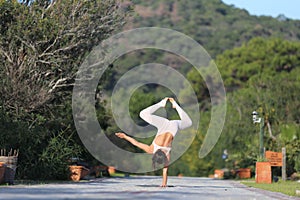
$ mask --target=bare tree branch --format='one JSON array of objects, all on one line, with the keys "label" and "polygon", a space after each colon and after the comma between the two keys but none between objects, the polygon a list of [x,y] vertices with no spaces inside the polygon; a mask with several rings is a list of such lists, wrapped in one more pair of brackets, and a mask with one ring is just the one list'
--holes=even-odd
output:
[{"label": "bare tree branch", "polygon": [[4,58],[2,66],[5,72],[1,73],[3,84],[0,88],[4,106],[18,113],[20,109],[28,112],[32,112],[47,107],[49,102],[56,98],[64,98],[64,95],[71,92],[75,77],[76,72],[85,55],[96,45],[102,40],[109,36],[118,27],[122,26],[125,15],[118,7],[116,0],[98,0],[88,1],[72,0],[60,1],[55,0],[44,3],[40,2],[36,4],[32,1],[22,1],[19,6],[12,4],[12,6],[16,6],[13,14],[15,21],[8,26],[8,30],[2,33],[1,37],[7,40],[0,43],[0,57]]},{"label": "bare tree branch", "polygon": [[267,121],[267,124],[269,135],[273,140],[276,140],[276,138],[272,133],[271,125],[269,121]]}]

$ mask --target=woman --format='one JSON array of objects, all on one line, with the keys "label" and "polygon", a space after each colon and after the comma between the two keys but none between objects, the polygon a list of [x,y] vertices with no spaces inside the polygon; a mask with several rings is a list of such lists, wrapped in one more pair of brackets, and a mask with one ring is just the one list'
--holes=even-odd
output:
[{"label": "woman", "polygon": [[[159,102],[145,109],[140,112],[140,117],[147,122],[157,128],[157,133],[151,145],[144,144],[135,140],[135,139],[123,133],[115,133],[118,137],[126,140],[132,144],[145,151],[146,153],[153,154],[152,161],[154,169],[157,164],[164,164],[163,173],[163,178],[161,187],[167,187],[167,174],[168,166],[170,159],[170,153],[172,146],[172,142],[179,128],[180,129],[184,129],[192,125],[192,121],[186,113],[176,102],[173,98],[167,98],[167,97]],[[176,110],[181,120],[171,120],[152,114],[160,108],[165,107],[168,100],[172,103],[172,107]]]}]

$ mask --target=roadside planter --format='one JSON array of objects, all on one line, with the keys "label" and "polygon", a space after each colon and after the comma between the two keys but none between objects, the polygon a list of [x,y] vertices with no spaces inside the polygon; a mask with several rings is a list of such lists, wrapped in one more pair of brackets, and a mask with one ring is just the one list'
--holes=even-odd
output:
[{"label": "roadside planter", "polygon": [[244,179],[251,178],[251,169],[249,168],[240,168],[239,170],[238,168],[237,174],[240,179]]},{"label": "roadside planter", "polygon": [[108,171],[110,175],[116,173],[116,171],[115,167],[111,166],[109,166],[108,169]]},{"label": "roadside planter", "polygon": [[[11,150],[7,152],[6,151],[5,149],[1,149],[0,152],[0,163],[3,163],[1,164],[0,165],[0,183],[7,183],[11,185],[15,183],[14,182],[17,166],[18,156],[19,151],[17,150]],[[4,175],[1,174],[4,173]]]},{"label": "roadside planter", "polygon": [[214,178],[221,179],[225,178],[224,177],[224,171],[220,169],[216,169],[214,172]]},{"label": "roadside planter", "polygon": [[256,162],[256,183],[267,183],[271,184],[272,183],[272,179],[271,166],[270,162]]},{"label": "roadside planter", "polygon": [[5,162],[0,162],[0,184],[4,182],[4,178],[6,166],[4,163]]},{"label": "roadside planter", "polygon": [[70,175],[70,179],[73,181],[78,181],[84,177],[89,174],[89,169],[86,168],[82,166],[72,165],[70,167],[69,165]]}]

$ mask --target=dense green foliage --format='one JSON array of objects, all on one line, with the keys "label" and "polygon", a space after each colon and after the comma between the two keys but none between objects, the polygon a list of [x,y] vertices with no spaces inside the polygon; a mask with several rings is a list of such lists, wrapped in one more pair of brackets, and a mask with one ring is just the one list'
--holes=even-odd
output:
[{"label": "dense green foliage", "polygon": [[211,1],[200,0],[194,1],[190,0],[186,1],[168,0],[150,0],[146,1],[140,0],[135,0],[131,1],[136,5],[137,16],[133,18],[133,27],[146,26],[151,26],[172,28],[188,35],[204,46],[207,51],[214,57],[225,50],[233,48],[235,46],[239,46],[243,43],[255,37],[278,37],[290,40],[300,40],[300,33],[299,29],[300,25],[300,21],[291,20],[280,16],[278,18],[274,18],[265,16],[252,16],[245,10],[238,9],[233,6],[226,5],[220,0],[209,0]]},{"label": "dense green foliage", "polygon": [[[300,69],[299,58],[293,59],[298,53],[294,53],[300,50],[300,43],[290,42],[284,40],[255,38],[241,47],[226,51],[217,57],[216,62],[222,74],[227,90],[227,116],[225,126],[220,139],[217,145],[213,151],[205,160],[205,165],[210,162],[212,166],[219,167],[253,167],[258,155],[258,140],[259,126],[252,124],[251,112],[256,109],[266,121],[264,144],[267,151],[268,150],[280,152],[282,147],[287,147],[288,163],[288,176],[294,171],[299,164],[299,133],[300,129],[299,122],[299,99],[300,85],[298,73]],[[202,79],[191,76],[194,87],[199,89],[199,85],[203,85]],[[227,149],[229,153],[229,159],[224,164],[221,158],[224,149]],[[196,150],[187,154],[187,160],[192,155],[197,155]],[[197,163],[201,166],[203,163],[199,160]],[[195,146],[200,146],[195,141]]]},{"label": "dense green foliage", "polygon": [[[126,14],[117,5],[114,0],[76,1],[63,0],[59,1],[32,1],[0,0],[0,78],[1,82],[0,87],[0,149],[20,149],[17,174],[19,178],[36,179],[65,179],[68,162],[71,157],[77,157],[82,153],[89,156],[80,141],[74,127],[71,106],[71,99],[73,84],[78,67],[86,55],[94,46],[117,30],[123,25]],[[100,113],[104,113],[102,105],[96,105]]]}]

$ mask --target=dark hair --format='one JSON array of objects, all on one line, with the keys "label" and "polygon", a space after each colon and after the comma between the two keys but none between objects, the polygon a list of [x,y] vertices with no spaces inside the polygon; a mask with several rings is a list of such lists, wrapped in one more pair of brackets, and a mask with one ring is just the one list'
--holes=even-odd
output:
[{"label": "dark hair", "polygon": [[160,149],[159,149],[153,154],[152,159],[152,165],[155,170],[157,165],[155,164],[163,164],[165,165],[168,161],[166,154]]}]

